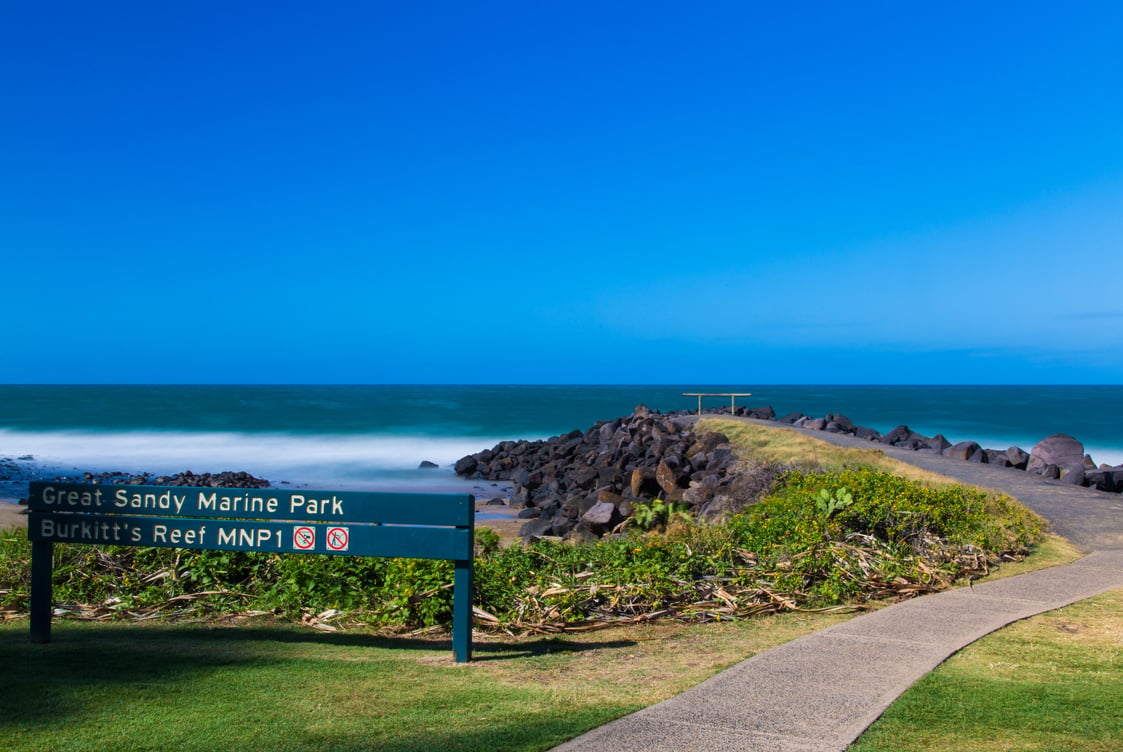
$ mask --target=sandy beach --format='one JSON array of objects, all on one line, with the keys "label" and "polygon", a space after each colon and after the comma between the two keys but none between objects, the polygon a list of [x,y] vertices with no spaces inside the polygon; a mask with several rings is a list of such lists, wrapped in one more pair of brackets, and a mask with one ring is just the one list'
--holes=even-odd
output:
[{"label": "sandy beach", "polygon": [[12,526],[26,527],[27,522],[26,507],[4,501],[0,501],[0,529],[6,528]]}]

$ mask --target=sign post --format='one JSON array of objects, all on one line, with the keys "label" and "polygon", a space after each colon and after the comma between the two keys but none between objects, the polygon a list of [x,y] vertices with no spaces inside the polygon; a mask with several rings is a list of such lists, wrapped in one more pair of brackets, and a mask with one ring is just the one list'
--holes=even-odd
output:
[{"label": "sign post", "polygon": [[218,550],[438,559],[454,561],[453,647],[457,663],[470,661],[474,546],[474,498],[470,495],[385,493],[264,489],[241,489],[34,482],[30,484],[28,538],[32,541],[31,638],[34,643],[50,642],[52,560],[54,542]]}]

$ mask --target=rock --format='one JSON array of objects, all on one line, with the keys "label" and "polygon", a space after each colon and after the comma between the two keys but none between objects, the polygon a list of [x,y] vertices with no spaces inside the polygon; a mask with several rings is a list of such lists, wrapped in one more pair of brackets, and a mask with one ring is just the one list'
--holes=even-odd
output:
[{"label": "rock", "polygon": [[1101,491],[1117,493],[1123,492],[1123,467],[1107,467],[1103,468],[1090,470],[1085,470],[1085,482]]},{"label": "rock", "polygon": [[507,500],[502,497],[495,497],[486,502],[485,506],[507,506]]},{"label": "rock", "polygon": [[876,430],[871,428],[858,426],[855,430],[855,436],[862,439],[870,441],[879,441],[883,436]]},{"label": "rock", "polygon": [[1030,455],[1020,448],[1016,446],[1011,446],[1006,450],[1006,454],[1012,466],[1021,470],[1026,470],[1030,459]]},{"label": "rock", "polygon": [[1085,453],[1083,444],[1074,438],[1065,434],[1055,434],[1041,440],[1031,449],[1028,469],[1032,471],[1045,468],[1050,465],[1062,466],[1083,463]]},{"label": "rock", "polygon": [[475,472],[478,468],[479,464],[475,456],[469,455],[458,460],[454,466],[454,470],[457,475],[469,475]]},{"label": "rock", "polygon": [[524,541],[529,542],[534,539],[549,535],[554,523],[550,520],[536,519],[523,524],[520,528],[519,535]]},{"label": "rock", "polygon": [[1059,479],[1061,483],[1072,485],[1084,485],[1086,478],[1086,470],[1083,464],[1071,464],[1063,466],[1060,470]]},{"label": "rock", "polygon": [[595,533],[602,534],[608,532],[623,520],[618,508],[610,503],[598,501],[580,517],[580,522]]},{"label": "rock", "polygon": [[879,441],[884,444],[893,445],[900,441],[906,440],[912,436],[912,432],[906,425],[899,425],[886,434],[881,437]]},{"label": "rock", "polygon": [[777,419],[777,422],[791,425],[796,423],[800,420],[805,417],[803,413],[795,412],[796,413],[791,413]]},{"label": "rock", "polygon": [[711,521],[718,520],[734,507],[733,502],[730,496],[723,494],[718,494],[712,499],[704,504],[699,511],[699,516],[704,519]]},{"label": "rock", "polygon": [[515,509],[520,509],[526,507],[529,502],[529,492],[526,485],[516,482],[513,487],[512,493],[510,499],[510,506]]},{"label": "rock", "polygon": [[439,465],[430,461],[424,460],[419,465],[419,469],[432,469],[439,468]]},{"label": "rock", "polygon": [[558,515],[552,518],[552,525],[550,535],[556,536],[564,538],[577,524],[577,520],[563,515]]},{"label": "rock", "polygon": [[1002,450],[990,449],[986,449],[987,463],[993,465],[1000,467],[1013,467],[1006,452]]},{"label": "rock", "polygon": [[708,485],[704,482],[693,481],[687,489],[683,493],[682,498],[684,502],[693,506],[699,506],[707,502],[714,497],[716,489]]},{"label": "rock", "polygon": [[926,447],[933,449],[942,454],[953,445],[941,434],[937,434],[926,442]]},{"label": "rock", "polygon": [[517,515],[517,518],[522,519],[538,519],[541,515],[541,510],[535,507],[530,507],[520,510]]},{"label": "rock", "polygon": [[980,445],[973,441],[964,441],[958,443],[943,450],[942,454],[946,456],[964,461],[968,460],[982,451]]},{"label": "rock", "polygon": [[825,429],[828,423],[825,418],[814,418],[803,422],[803,427],[812,430],[821,431]]},{"label": "rock", "polygon": [[598,541],[599,536],[582,523],[578,523],[565,535],[564,540],[576,543],[586,543]]},{"label": "rock", "polygon": [[569,480],[578,488],[586,490],[591,489],[599,478],[599,473],[597,468],[586,465],[575,469],[568,476]]},{"label": "rock", "polygon": [[646,467],[638,467],[632,473],[630,481],[630,486],[633,497],[640,498],[653,498],[659,495],[660,491],[660,487],[656,477],[655,471]]},{"label": "rock", "polygon": [[725,470],[734,464],[735,458],[731,446],[727,444],[716,447],[710,455],[706,467],[713,470]]},{"label": "rock", "polygon": [[671,494],[684,487],[689,483],[689,476],[681,472],[680,464],[672,457],[667,457],[658,463],[656,471],[656,479],[662,491],[667,494]]},{"label": "rock", "polygon": [[764,406],[766,407],[753,408],[748,411],[748,416],[755,419],[762,420],[775,420],[775,410],[770,406]]}]

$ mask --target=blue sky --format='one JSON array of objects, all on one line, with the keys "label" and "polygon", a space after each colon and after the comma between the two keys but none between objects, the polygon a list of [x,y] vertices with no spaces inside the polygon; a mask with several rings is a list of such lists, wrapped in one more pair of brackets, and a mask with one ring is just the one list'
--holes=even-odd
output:
[{"label": "blue sky", "polygon": [[1116,3],[498,3],[44,3],[9,4],[0,20],[0,76],[5,94],[0,129],[0,233],[8,315],[0,381],[10,383],[1123,383],[1123,81],[1123,6]]}]

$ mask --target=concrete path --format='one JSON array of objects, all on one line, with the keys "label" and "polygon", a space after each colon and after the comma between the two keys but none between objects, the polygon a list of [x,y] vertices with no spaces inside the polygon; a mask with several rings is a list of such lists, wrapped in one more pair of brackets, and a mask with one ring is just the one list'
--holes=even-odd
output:
[{"label": "concrete path", "polygon": [[1053,522],[1055,530],[1092,554],[1072,564],[906,601],[859,617],[758,654],[675,697],[597,729],[556,748],[557,752],[668,752],[688,749],[703,752],[842,752],[907,688],[964,646],[1007,624],[1123,586],[1123,496],[1049,483],[1020,471],[996,468],[898,449],[844,436],[807,431],[812,436],[838,444],[883,450],[886,454],[963,481],[1006,491]]}]

